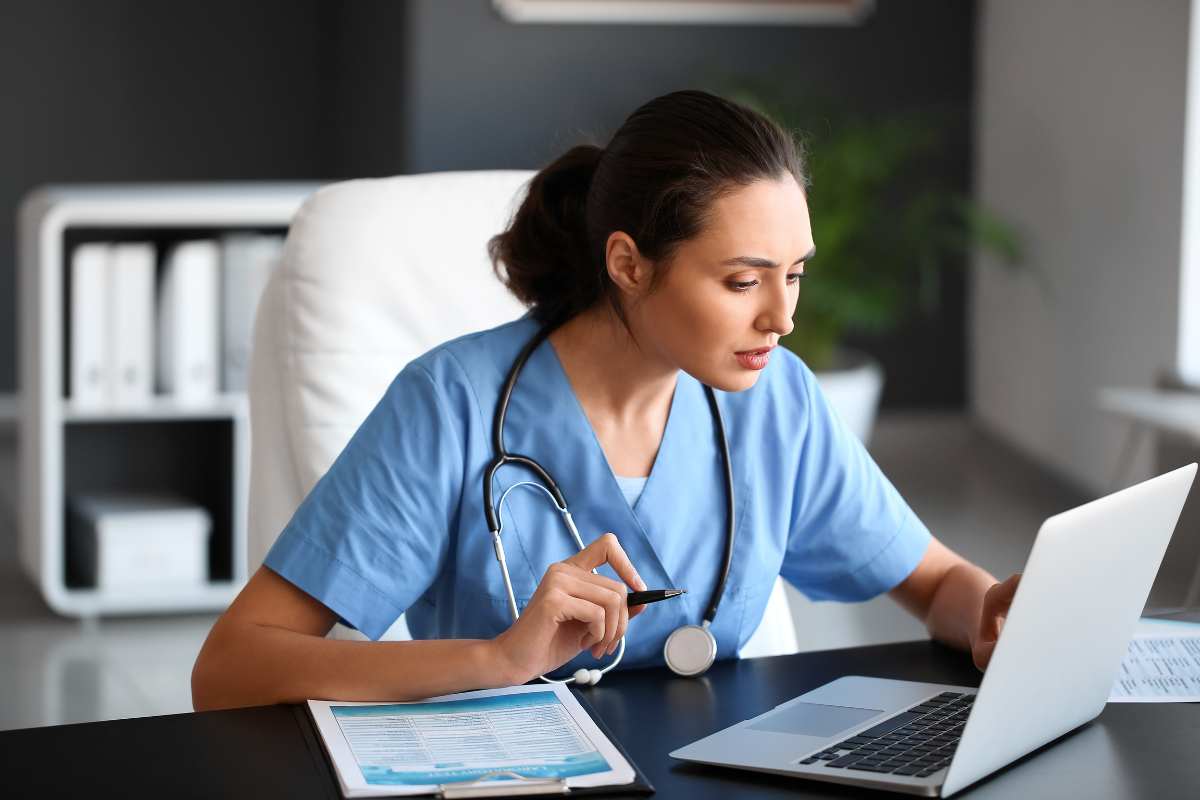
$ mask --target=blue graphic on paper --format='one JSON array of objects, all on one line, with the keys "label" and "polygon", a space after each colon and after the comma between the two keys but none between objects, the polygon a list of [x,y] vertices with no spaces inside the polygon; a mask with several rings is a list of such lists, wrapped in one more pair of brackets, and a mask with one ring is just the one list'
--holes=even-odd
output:
[{"label": "blue graphic on paper", "polygon": [[[365,782],[375,785],[424,785],[475,780],[498,770],[513,772],[525,778],[558,779],[607,771],[612,767],[578,729],[553,691],[535,692],[439,702],[357,706],[334,706],[330,708],[357,759]],[[446,720],[446,714],[479,714],[478,720]],[[496,760],[496,747],[513,750],[509,757]],[[382,731],[372,726],[372,719],[390,718]],[[416,761],[413,769],[400,768],[396,765]],[[435,760],[434,755],[454,756],[454,760]],[[519,779],[499,776],[486,779],[500,781]]]}]

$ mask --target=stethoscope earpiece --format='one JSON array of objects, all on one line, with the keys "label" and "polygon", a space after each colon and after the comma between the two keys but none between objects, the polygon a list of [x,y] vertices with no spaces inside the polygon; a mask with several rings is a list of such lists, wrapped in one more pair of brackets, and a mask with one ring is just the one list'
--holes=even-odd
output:
[{"label": "stethoscope earpiece", "polygon": [[599,683],[603,675],[602,671],[598,669],[579,668],[573,675],[573,680],[577,686],[582,686],[595,685]]}]

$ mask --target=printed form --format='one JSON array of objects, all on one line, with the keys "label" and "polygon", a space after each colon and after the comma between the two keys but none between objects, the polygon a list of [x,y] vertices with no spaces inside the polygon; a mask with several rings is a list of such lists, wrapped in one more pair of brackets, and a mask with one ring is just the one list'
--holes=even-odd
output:
[{"label": "printed form", "polygon": [[630,784],[635,778],[633,770],[566,687],[556,684],[462,693],[413,703],[350,703],[309,700],[309,708],[334,763],[345,797],[431,793],[441,785],[486,779],[509,787],[516,778],[493,773],[513,773],[527,779],[564,779],[569,787]]},{"label": "printed form", "polygon": [[1200,624],[1143,619],[1130,642],[1108,702],[1200,702]]}]

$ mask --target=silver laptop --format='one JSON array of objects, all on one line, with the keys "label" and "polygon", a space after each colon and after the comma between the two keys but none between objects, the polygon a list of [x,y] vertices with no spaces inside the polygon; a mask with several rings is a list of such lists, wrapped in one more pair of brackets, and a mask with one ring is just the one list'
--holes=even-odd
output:
[{"label": "silver laptop", "polygon": [[1039,530],[1001,636],[979,688],[852,676],[838,679],[757,716],[671,752],[678,759],[930,796],[949,796],[1099,715],[1105,704],[1197,470],[1195,463],[1047,519]]}]

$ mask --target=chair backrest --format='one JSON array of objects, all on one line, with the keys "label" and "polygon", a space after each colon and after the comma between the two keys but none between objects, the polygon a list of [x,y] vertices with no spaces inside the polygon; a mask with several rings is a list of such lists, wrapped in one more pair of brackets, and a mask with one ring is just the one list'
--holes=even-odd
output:
[{"label": "chair backrest", "polygon": [[291,223],[281,263],[265,289],[256,320],[250,369],[251,467],[247,566],[252,574],[303,498],[334,460],[398,372],[410,360],[447,339],[512,320],[525,310],[494,276],[484,246],[489,237],[504,228],[532,173],[523,171],[440,173],[343,182],[322,188],[306,200]]},{"label": "chair backrest", "polygon": [[[505,228],[533,173],[524,170],[438,173],[344,182],[321,188],[302,205],[291,225],[280,266],[269,280],[257,312],[250,368],[251,456],[247,564],[252,574],[307,492],[327,469],[406,362],[447,339],[509,321],[525,311],[494,275],[485,250],[488,238]],[[781,585],[777,585],[756,639],[754,655],[796,651],[795,635]],[[394,627],[388,637],[404,635],[405,627]]]}]

